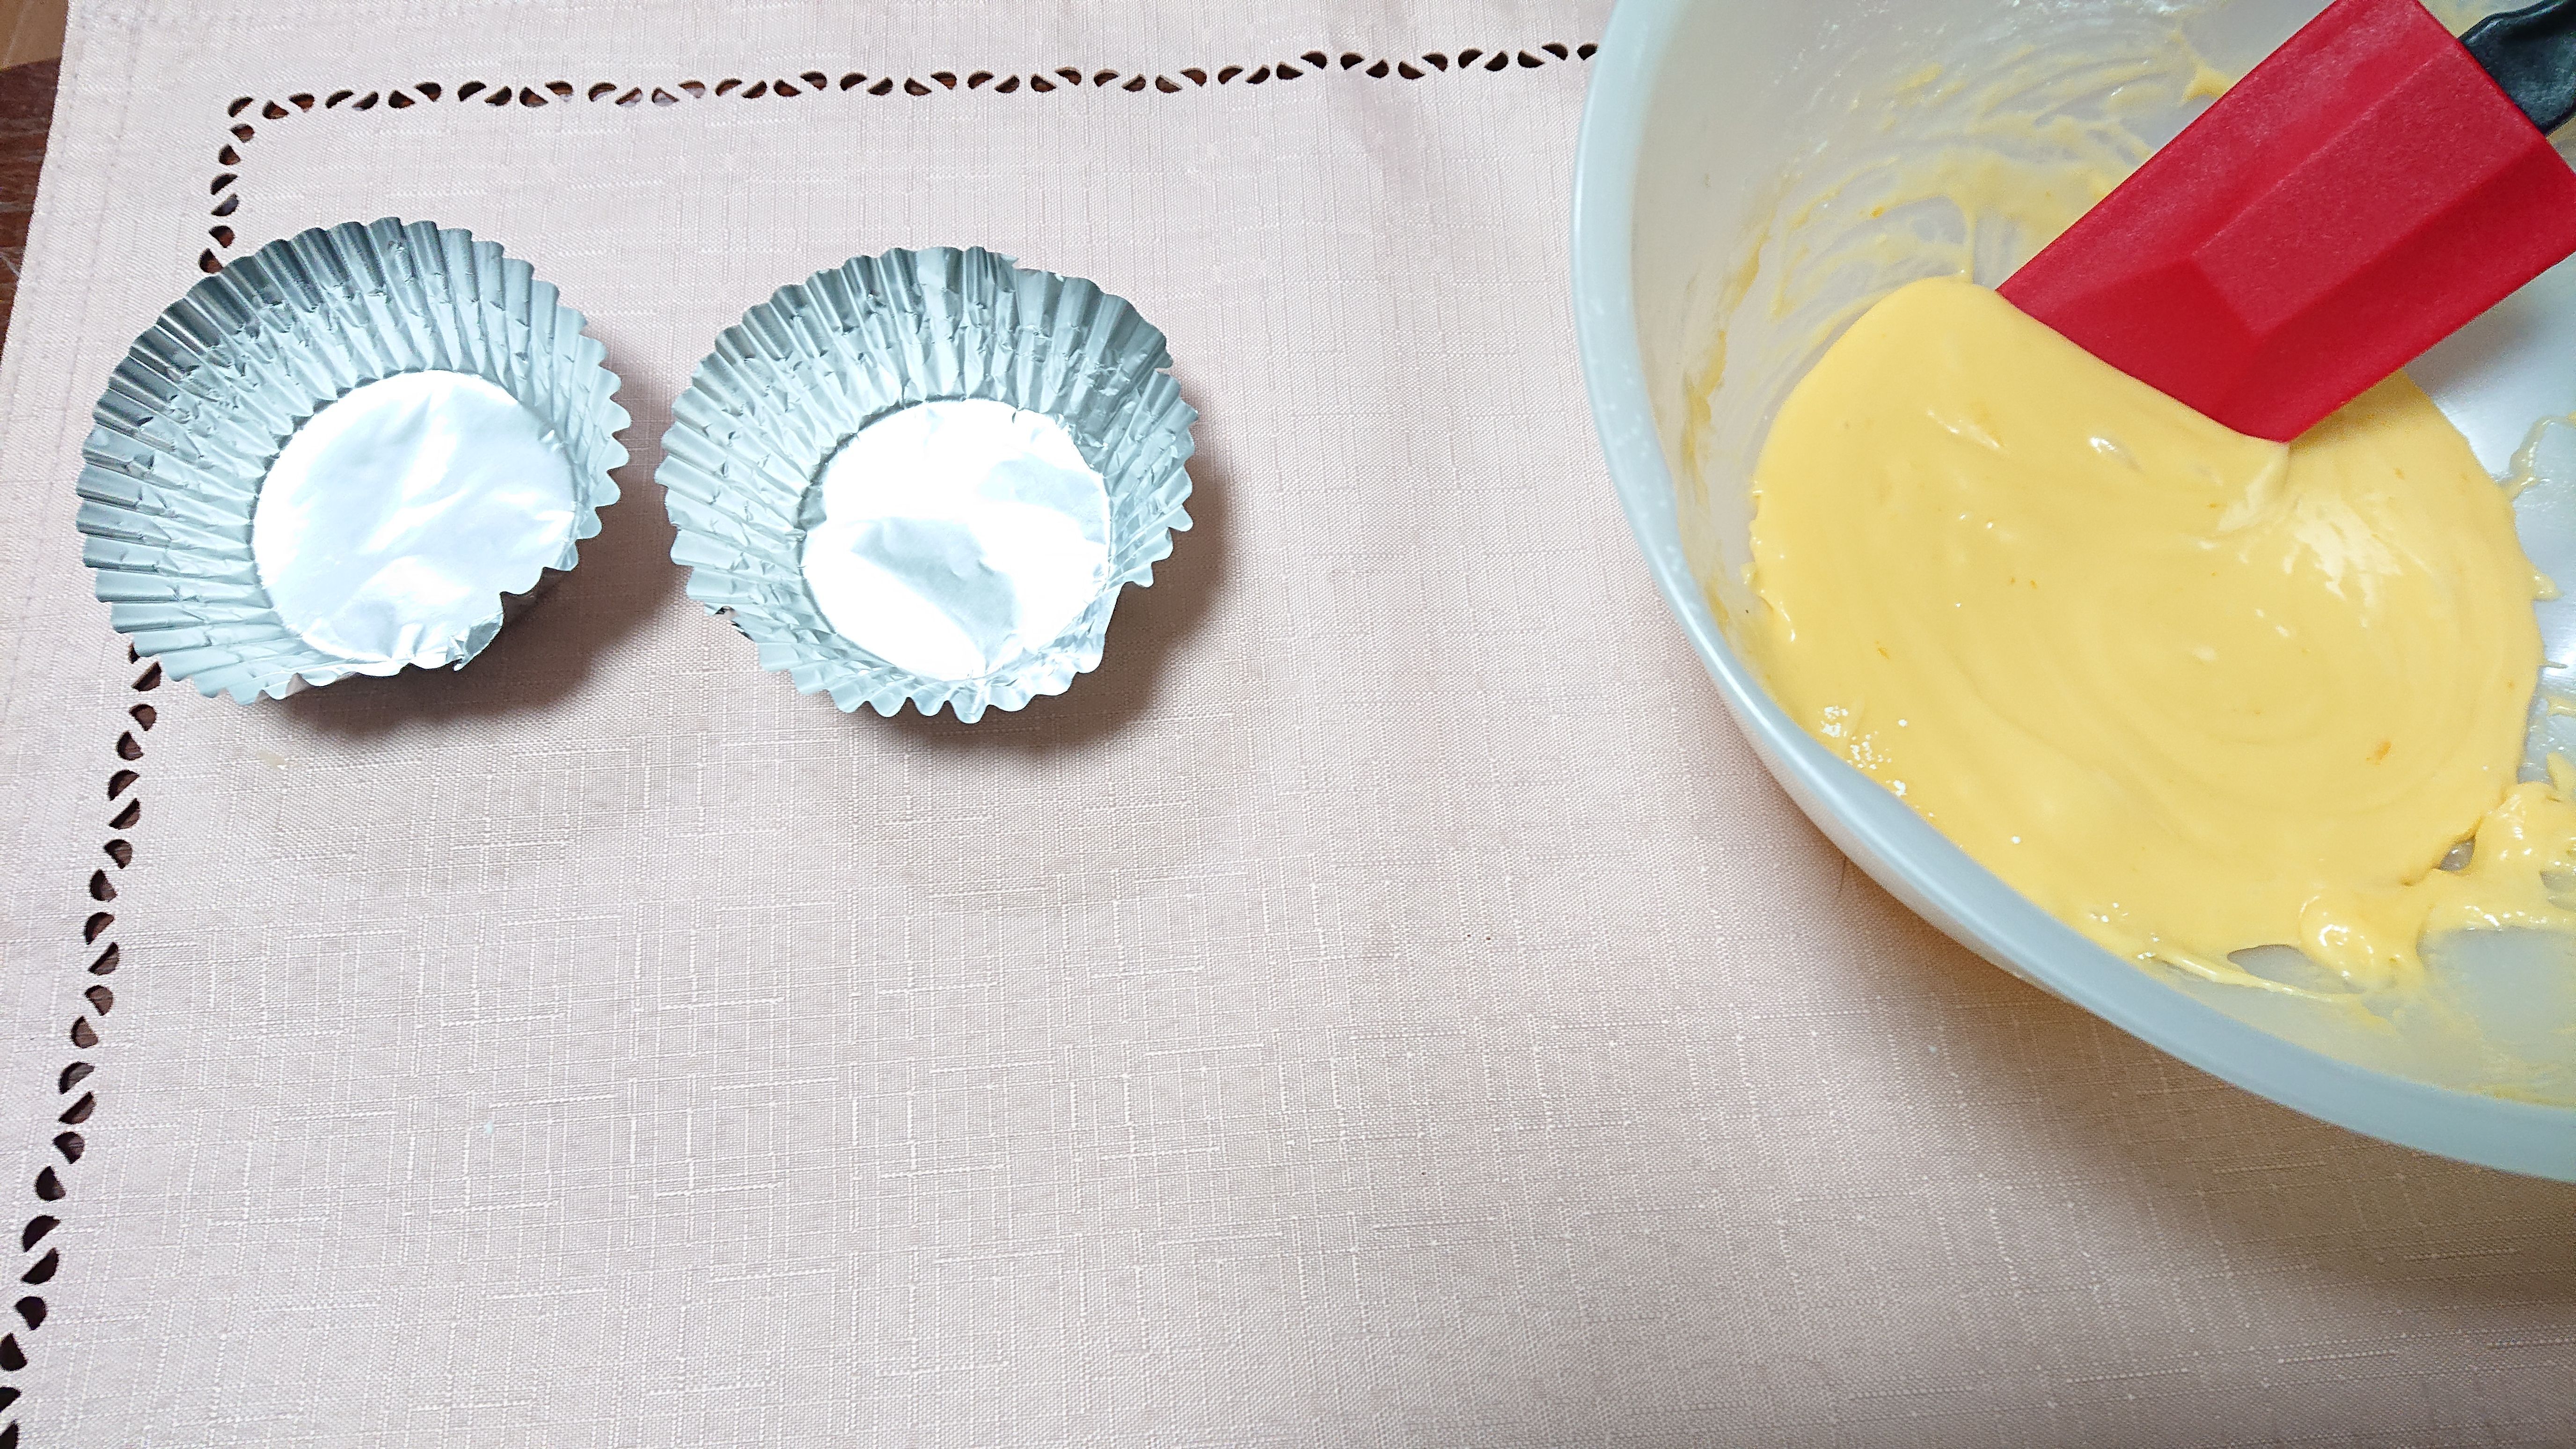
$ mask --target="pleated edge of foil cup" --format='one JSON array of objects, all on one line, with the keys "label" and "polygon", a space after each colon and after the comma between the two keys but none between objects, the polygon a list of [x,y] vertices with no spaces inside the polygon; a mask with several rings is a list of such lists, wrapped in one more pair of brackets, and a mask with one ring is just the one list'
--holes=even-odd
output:
[{"label": "pleated edge of foil cup", "polygon": [[[508,620],[578,562],[578,545],[601,532],[600,512],[622,497],[613,473],[630,459],[618,437],[633,421],[615,398],[623,385],[585,319],[524,261],[463,229],[388,218],[318,227],[268,243],[192,286],[135,339],[112,373],[83,446],[76,522],[99,597],[140,658],[158,659],[168,676],[244,703],[362,675],[387,676],[412,667],[461,668],[485,649]],[[503,588],[495,617],[460,638],[436,665],[348,659],[314,647],[286,626],[270,604],[251,555],[251,522],[267,471],[293,434],[329,403],[372,381],[428,369],[469,373],[498,385],[547,421],[574,460],[574,519],[560,555],[517,588]],[[255,461],[238,451],[182,459],[169,446],[171,412],[193,417],[204,403],[221,405],[217,420],[258,423],[273,438]],[[326,397],[281,354],[298,343],[294,363],[328,362]],[[447,279],[446,297],[432,298],[423,281],[435,273]],[[332,348],[331,338],[364,335],[368,346]]]},{"label": "pleated edge of foil cup", "polygon": [[[790,675],[800,693],[827,693],[845,713],[865,707],[890,718],[909,703],[926,718],[946,708],[963,724],[1063,691],[1102,661],[1111,614],[1125,586],[1151,587],[1153,566],[1171,556],[1174,534],[1187,531],[1196,409],[1181,396],[1164,338],[1129,302],[1081,278],[1027,268],[984,248],[922,248],[859,257],[780,289],[721,335],[676,403],[656,477],[677,533],[671,556],[691,570],[688,594],[754,642],[761,668]],[[1111,508],[1111,557],[1096,599],[1054,640],[975,680],[928,680],[869,654],[829,625],[803,579],[801,517],[824,463],[856,432],[895,412],[927,402],[983,397],[1048,416],[1084,442],[1083,420],[1101,404],[1095,389],[1080,389],[1070,413],[1052,386],[1029,386],[1048,360],[1068,361],[1095,347],[1120,360],[1119,428],[1104,457],[1082,449],[1102,477]],[[939,321],[908,288],[934,270],[969,288],[1008,276],[1015,300],[1044,299],[1048,320],[1036,329],[967,322],[954,329],[984,345],[990,355],[970,359],[934,333]],[[837,360],[834,382],[871,369],[900,376],[900,387],[860,408],[850,389],[817,387],[814,369]],[[736,447],[766,423],[789,423],[785,452]]]}]

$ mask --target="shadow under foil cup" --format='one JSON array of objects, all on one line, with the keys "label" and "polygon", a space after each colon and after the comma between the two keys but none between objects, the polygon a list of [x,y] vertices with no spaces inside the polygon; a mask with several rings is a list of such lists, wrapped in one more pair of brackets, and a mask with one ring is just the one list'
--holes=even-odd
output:
[{"label": "shadow under foil cup", "polygon": [[1128,583],[1145,587],[1183,529],[1196,410],[1181,398],[1162,333],[1091,282],[1018,267],[990,251],[940,248],[861,257],[781,290],[724,333],[678,401],[657,476],[678,534],[672,557],[692,570],[689,594],[755,642],[762,667],[788,672],[801,692],[827,691],[844,711],[951,710],[964,723],[1061,691],[1100,662],[1116,597]]},{"label": "shadow under foil cup", "polygon": [[267,245],[195,286],[135,342],[98,404],[79,485],[84,553],[115,626],[173,676],[244,701],[350,677],[467,663],[499,633],[506,603],[576,563],[578,542],[599,533],[598,510],[619,497],[611,472],[628,458],[614,436],[628,424],[601,346],[528,265],[463,231],[389,219],[313,230]]}]

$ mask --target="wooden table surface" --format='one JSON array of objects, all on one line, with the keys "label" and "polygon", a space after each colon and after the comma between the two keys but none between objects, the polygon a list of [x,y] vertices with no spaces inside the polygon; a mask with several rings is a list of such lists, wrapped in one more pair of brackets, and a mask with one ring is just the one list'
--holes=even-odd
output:
[{"label": "wooden table surface", "polygon": [[68,0],[0,0],[0,69],[59,58],[63,47]]},{"label": "wooden table surface", "polygon": [[4,331],[12,308],[51,117],[68,0],[0,0],[0,334]]}]

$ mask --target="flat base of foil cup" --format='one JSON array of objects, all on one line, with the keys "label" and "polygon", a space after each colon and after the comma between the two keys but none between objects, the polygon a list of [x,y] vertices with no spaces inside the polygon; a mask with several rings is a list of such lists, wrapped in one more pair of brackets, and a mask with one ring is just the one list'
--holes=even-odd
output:
[{"label": "flat base of foil cup", "polygon": [[469,661],[553,574],[570,568],[619,489],[610,473],[628,458],[614,436],[628,424],[601,346],[528,266],[466,232],[389,219],[313,230],[263,247],[194,286],[136,341],[97,406],[79,485],[84,553],[115,626],[171,676],[246,701],[358,675]]},{"label": "flat base of foil cup", "polygon": [[[406,672],[436,670],[461,671],[486,655],[485,645],[493,643],[533,611],[569,577],[571,569],[546,568],[535,583],[524,590],[506,594],[500,597],[497,620],[462,657],[440,663],[412,663],[399,668],[371,671],[353,670],[328,681],[335,684],[356,678],[390,678]],[[265,692],[265,698],[284,700],[320,687],[299,675],[283,687]]]},{"label": "flat base of foil cup", "polygon": [[266,473],[252,516],[252,553],[260,582],[285,626],[313,649],[351,666],[437,667],[468,656],[502,624],[504,597],[531,584],[573,541],[577,491],[571,457],[552,427],[505,389],[471,374],[434,370],[403,374],[362,385],[328,404],[297,429]]},{"label": "flat base of foil cup", "polygon": [[818,607],[835,632],[870,654],[926,680],[956,683],[987,677],[1054,643],[1101,594],[1108,570],[1108,487],[1061,424],[1046,416],[988,399],[930,401],[887,415],[843,442],[826,461],[801,510],[807,521],[800,565]]},{"label": "flat base of foil cup", "polygon": [[[1180,397],[1162,334],[1094,283],[1021,267],[982,249],[928,249],[858,258],[780,291],[724,333],[677,402],[658,474],[677,533],[672,557],[692,570],[688,593],[754,642],[762,667],[790,674],[800,692],[828,692],[843,710],[953,712],[962,723],[1063,690],[1100,661],[1117,596],[1129,583],[1144,587],[1183,529],[1196,410]],[[918,463],[955,422],[966,461],[934,468],[937,498],[900,499],[864,480],[897,476],[902,466],[863,462],[878,444],[901,442]],[[1084,477],[1097,477],[1102,516],[1086,512]],[[1049,432],[1070,441],[1073,457],[1050,452]]]}]

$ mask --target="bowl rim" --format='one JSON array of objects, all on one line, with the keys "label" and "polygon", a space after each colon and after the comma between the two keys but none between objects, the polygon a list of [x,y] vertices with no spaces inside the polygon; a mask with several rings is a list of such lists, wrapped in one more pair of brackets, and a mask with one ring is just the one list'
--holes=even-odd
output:
[{"label": "bowl rim", "polygon": [[1755,752],[1801,808],[1871,875],[1968,948],[2193,1067],[2299,1112],[2362,1134],[2464,1162],[2563,1181],[2576,1181],[2576,1110],[2447,1089],[2343,1061],[2238,1020],[2117,958],[2049,917],[1980,867],[1935,869],[1918,838],[1932,828],[1900,805],[1893,811],[1861,806],[1859,790],[1896,802],[1800,730],[1723,638],[1680,549],[1674,527],[1673,488],[1648,394],[1633,293],[1633,222],[1641,151],[1664,55],[1693,0],[1618,0],[1593,61],[1573,167],[1571,278],[1580,367],[1611,479],[1656,583]]}]

